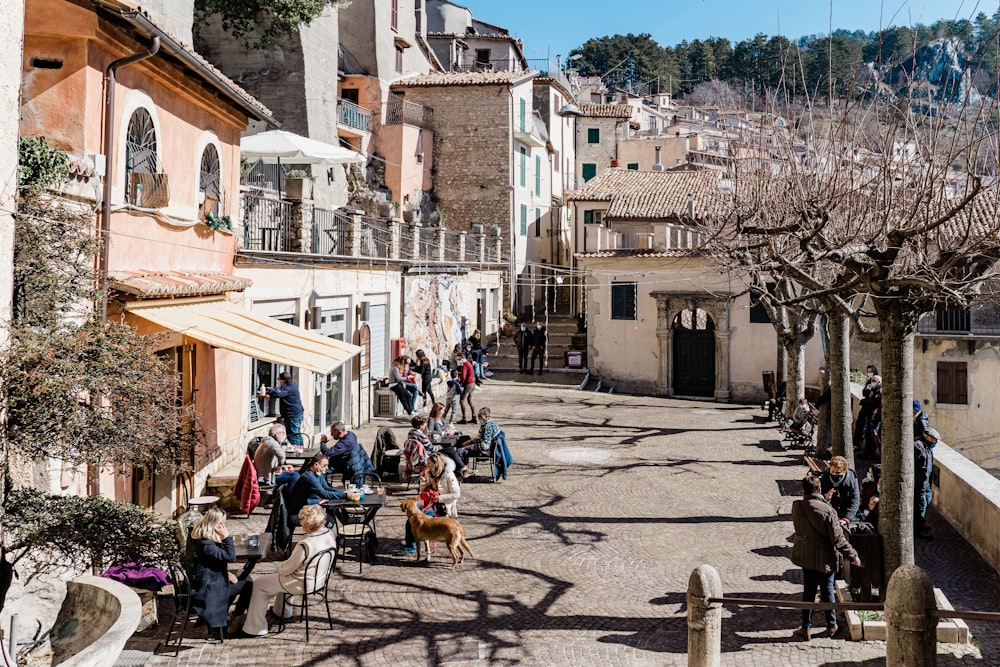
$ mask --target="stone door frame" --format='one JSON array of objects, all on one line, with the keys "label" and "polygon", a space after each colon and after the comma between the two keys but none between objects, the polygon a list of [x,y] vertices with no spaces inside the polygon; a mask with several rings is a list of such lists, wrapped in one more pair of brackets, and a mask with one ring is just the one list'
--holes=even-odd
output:
[{"label": "stone door frame", "polygon": [[692,293],[654,291],[649,294],[657,301],[657,322],[656,333],[658,345],[659,361],[657,388],[660,395],[673,396],[673,334],[672,323],[682,311],[700,308],[706,311],[715,323],[715,384],[714,397],[716,401],[728,401],[731,395],[730,388],[730,342],[731,332],[729,320],[729,308],[730,298],[710,294],[706,292]]}]

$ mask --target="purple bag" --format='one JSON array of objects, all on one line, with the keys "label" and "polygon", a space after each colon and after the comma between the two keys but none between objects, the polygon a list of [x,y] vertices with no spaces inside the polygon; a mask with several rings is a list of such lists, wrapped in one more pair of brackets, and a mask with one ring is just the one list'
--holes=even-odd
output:
[{"label": "purple bag", "polygon": [[170,583],[167,574],[159,568],[132,562],[113,566],[107,569],[102,576],[119,582],[131,587],[157,592]]}]

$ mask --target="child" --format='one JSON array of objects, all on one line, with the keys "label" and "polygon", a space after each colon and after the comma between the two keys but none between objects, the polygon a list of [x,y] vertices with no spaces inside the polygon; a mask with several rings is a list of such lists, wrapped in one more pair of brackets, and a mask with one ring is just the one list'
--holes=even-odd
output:
[{"label": "child", "polygon": [[459,402],[462,392],[462,386],[458,379],[458,370],[453,368],[449,373],[450,378],[447,382],[446,408],[442,418],[446,423],[450,423],[450,417],[457,416],[459,409]]}]

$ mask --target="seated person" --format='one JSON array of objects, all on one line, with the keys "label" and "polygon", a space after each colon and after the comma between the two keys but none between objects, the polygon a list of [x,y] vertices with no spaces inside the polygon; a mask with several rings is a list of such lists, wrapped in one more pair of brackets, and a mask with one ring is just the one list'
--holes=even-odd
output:
[{"label": "seated person", "polygon": [[478,412],[477,416],[480,427],[478,437],[474,439],[462,436],[455,445],[466,464],[470,455],[485,455],[491,452],[497,435],[500,431],[498,424],[491,416],[491,409],[483,406]]},{"label": "seated person", "polygon": [[432,407],[428,416],[427,432],[432,438],[436,435],[442,437],[456,434],[454,430],[451,426],[443,417],[445,410],[444,404],[440,402],[435,402]]},{"label": "seated person", "polygon": [[866,478],[862,481],[859,516],[864,512],[868,511],[871,498],[879,495],[879,488],[881,472],[881,465],[874,462],[869,468]]},{"label": "seated person", "polygon": [[400,356],[395,359],[391,367],[388,380],[390,389],[396,396],[407,415],[412,415],[414,406],[414,397],[408,390],[403,373],[403,369],[406,364],[406,356]]},{"label": "seated person", "polygon": [[855,521],[860,505],[860,488],[856,474],[848,468],[848,462],[844,456],[833,456],[830,461],[829,468],[820,475],[821,489],[823,495],[836,511],[841,525],[845,525]]},{"label": "seated person", "polygon": [[249,606],[254,582],[249,577],[241,580],[228,571],[228,564],[236,562],[234,542],[225,525],[225,513],[220,509],[214,507],[209,509],[193,528],[187,544],[188,553],[191,563],[189,574],[191,586],[191,610],[199,615],[199,623],[204,622],[212,630],[211,634],[221,639],[227,625],[227,613],[231,603],[235,598],[234,618],[245,613]]},{"label": "seated person", "polygon": [[326,480],[324,475],[328,467],[329,458],[320,452],[314,456],[308,461],[304,471],[293,486],[288,498],[288,511],[291,523],[294,523],[300,510],[305,506],[319,504],[322,500],[335,499],[346,499],[346,493],[332,488]]},{"label": "seated person", "polygon": [[812,407],[805,398],[801,398],[793,414],[790,422],[788,426],[792,430],[800,433],[810,417]]},{"label": "seated person", "polygon": [[332,446],[328,446],[329,439],[325,434],[321,436],[320,452],[330,458],[330,472],[339,472],[343,474],[345,480],[350,478],[356,486],[364,486],[365,475],[375,472],[374,465],[364,448],[359,444],[355,435],[347,429],[343,421],[331,425],[331,434],[336,441]]},{"label": "seated person", "polygon": [[[419,441],[423,446],[425,454],[428,457],[436,453],[441,452],[450,458],[455,464],[457,470],[462,470],[466,467],[457,449],[453,446],[442,446],[442,444],[433,440],[428,433],[428,419],[419,415],[412,418],[411,423],[412,428],[408,434],[407,439],[413,439]],[[421,463],[426,464],[426,460]]]},{"label": "seated person", "polygon": [[[249,609],[241,630],[246,636],[267,636],[268,630],[266,613],[271,601],[275,601],[273,612],[278,618],[288,618],[292,612],[284,606],[284,593],[299,594],[304,591],[303,584],[307,565],[311,557],[323,550],[337,547],[334,532],[326,526],[327,516],[325,509],[315,505],[307,505],[298,512],[298,518],[306,534],[304,538],[294,546],[287,560],[281,562],[276,573],[260,575],[257,579],[249,604]],[[309,571],[310,575],[323,576],[328,573]],[[316,581],[307,582],[310,589],[315,588]]]},{"label": "seated person", "polygon": [[[426,474],[421,476],[421,491],[418,509],[431,516],[457,516],[457,502],[461,494],[460,484],[454,474],[454,466],[451,460],[446,457],[440,452],[431,456]],[[416,545],[408,519],[404,527],[404,547],[395,555],[412,555],[416,553]]]},{"label": "seated person", "polygon": [[274,423],[269,430],[269,435],[263,438],[258,445],[253,457],[254,464],[259,483],[273,484],[277,486],[284,484],[294,484],[300,475],[294,471],[294,466],[286,465],[284,446],[286,442],[286,427],[280,423]]}]

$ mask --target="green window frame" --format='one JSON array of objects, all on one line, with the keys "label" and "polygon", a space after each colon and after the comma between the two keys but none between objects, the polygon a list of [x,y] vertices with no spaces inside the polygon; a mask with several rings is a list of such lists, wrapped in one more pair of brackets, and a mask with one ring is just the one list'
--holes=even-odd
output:
[{"label": "green window frame", "polygon": [[627,165],[627,169],[630,170],[638,171],[639,169],[639,163],[628,163]]},{"label": "green window frame", "polygon": [[527,230],[528,208],[526,204],[520,204],[520,236],[527,236]]},{"label": "green window frame", "polygon": [[588,144],[599,144],[601,140],[600,137],[600,128],[588,128],[587,131]]},{"label": "green window frame", "polygon": [[540,155],[535,155],[535,193],[537,196],[541,196],[541,184],[542,164]]},{"label": "green window frame", "polygon": [[526,179],[527,149],[523,146],[519,148],[520,157],[519,172],[519,182],[521,187],[526,187]]},{"label": "green window frame", "polygon": [[526,100],[523,98],[519,98],[519,128],[522,133],[526,131]]},{"label": "green window frame", "polygon": [[542,212],[540,208],[535,208],[535,237],[541,237],[541,222]]}]

